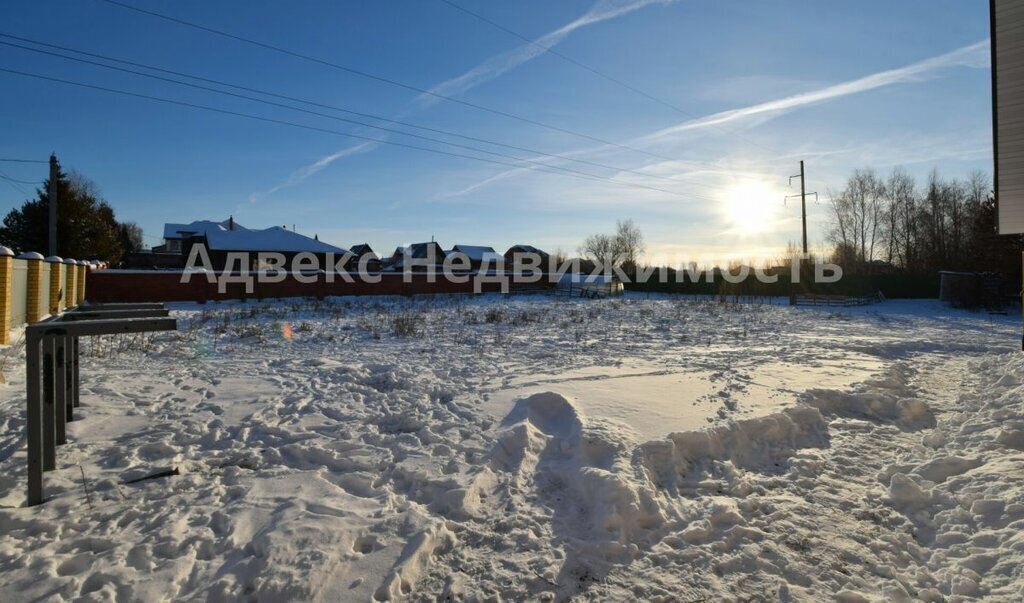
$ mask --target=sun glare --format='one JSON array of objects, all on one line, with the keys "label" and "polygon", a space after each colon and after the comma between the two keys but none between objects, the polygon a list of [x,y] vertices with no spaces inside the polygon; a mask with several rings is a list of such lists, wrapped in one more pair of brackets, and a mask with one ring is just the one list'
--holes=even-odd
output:
[{"label": "sun glare", "polygon": [[740,235],[751,235],[767,232],[776,218],[782,198],[771,186],[755,181],[744,181],[733,185],[725,193],[722,206],[722,213],[728,225],[728,231]]}]

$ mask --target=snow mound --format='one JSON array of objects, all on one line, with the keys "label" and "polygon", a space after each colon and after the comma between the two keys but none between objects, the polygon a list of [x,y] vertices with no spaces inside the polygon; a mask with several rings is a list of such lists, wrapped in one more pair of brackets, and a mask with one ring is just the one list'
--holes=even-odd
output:
[{"label": "snow mound", "polygon": [[914,397],[914,391],[909,382],[910,371],[905,365],[896,364],[880,376],[863,382],[851,392],[826,389],[810,389],[801,396],[802,401],[826,414],[847,418],[864,419],[895,424],[905,429],[918,429],[936,426],[936,421],[933,411],[925,401]]},{"label": "snow mound", "polygon": [[653,482],[665,489],[676,491],[680,483],[694,470],[703,467],[711,469],[715,462],[727,462],[736,468],[775,472],[784,461],[801,448],[823,448],[828,446],[829,438],[827,426],[820,412],[812,407],[795,407],[766,416],[733,422],[726,425],[705,430],[673,433],[664,440],[645,443],[640,448],[641,459]]},{"label": "snow mound", "polygon": [[582,429],[583,417],[581,411],[562,395],[552,392],[543,392],[532,395],[517,402],[513,409],[503,421],[502,426],[507,427],[523,422],[527,422],[546,434],[569,438],[577,437]]},{"label": "snow mound", "polygon": [[722,497],[706,509],[703,522],[680,517],[680,494],[700,484],[708,472],[727,479],[730,491],[743,491],[742,469],[776,474],[800,449],[829,446],[827,423],[817,409],[804,406],[787,409],[775,414],[736,422],[707,430],[673,433],[666,438],[637,445],[630,430],[612,421],[585,418],[570,400],[555,392],[542,392],[519,400],[501,425],[484,480],[494,485],[490,493],[514,506],[527,499],[551,509],[554,535],[571,543],[572,554],[563,563],[559,575],[551,578],[560,583],[579,581],[581,568],[586,568],[587,579],[596,577],[607,564],[628,563],[669,535],[681,531],[683,540],[699,541],[744,533],[742,516],[733,500]]},{"label": "snow mound", "polygon": [[953,476],[959,475],[980,466],[984,463],[981,459],[975,458],[967,458],[959,456],[940,456],[922,464],[914,469],[914,473],[931,482],[940,483]]},{"label": "snow mound", "polygon": [[444,527],[443,522],[434,522],[431,526],[423,530],[410,539],[403,550],[398,561],[389,572],[383,583],[374,594],[374,601],[386,601],[403,600],[409,597],[413,590],[415,583],[424,572],[434,556],[451,548],[455,541],[454,535]]},{"label": "snow mound", "polygon": [[888,492],[887,500],[896,508],[912,509],[926,506],[932,501],[933,493],[908,476],[902,473],[896,473],[891,476]]},{"label": "snow mound", "polygon": [[1003,429],[996,438],[996,442],[1003,446],[1021,451],[1024,451],[1024,430],[1020,429]]},{"label": "snow mound", "polygon": [[520,400],[502,423],[491,457],[490,465],[493,470],[512,474],[510,483],[515,489],[530,488],[538,490],[538,495],[549,499],[566,521],[584,534],[597,557],[608,559],[629,558],[632,542],[645,540],[654,529],[664,524],[665,518],[655,492],[640,480],[631,465],[630,458],[634,445],[632,433],[621,425],[599,420],[586,421],[573,403],[557,392],[541,392]]}]

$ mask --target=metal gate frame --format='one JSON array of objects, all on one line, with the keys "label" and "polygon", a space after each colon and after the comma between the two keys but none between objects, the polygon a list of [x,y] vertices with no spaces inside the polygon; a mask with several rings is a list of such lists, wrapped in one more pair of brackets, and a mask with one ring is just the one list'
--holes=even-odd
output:
[{"label": "metal gate frame", "polygon": [[56,469],[56,446],[66,443],[66,424],[74,420],[73,409],[79,406],[79,338],[109,334],[172,331],[177,329],[177,322],[162,304],[95,304],[78,308],[25,327],[26,361],[28,469],[28,507],[44,503],[43,486],[43,472]]}]

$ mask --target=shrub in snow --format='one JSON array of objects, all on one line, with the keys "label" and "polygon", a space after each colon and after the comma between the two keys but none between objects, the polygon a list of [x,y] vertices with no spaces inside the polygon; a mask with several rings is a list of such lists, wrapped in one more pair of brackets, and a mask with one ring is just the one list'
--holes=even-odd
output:
[{"label": "shrub in snow", "polygon": [[426,320],[424,315],[416,312],[402,312],[393,316],[391,320],[392,333],[397,336],[402,337],[417,337],[422,335]]}]

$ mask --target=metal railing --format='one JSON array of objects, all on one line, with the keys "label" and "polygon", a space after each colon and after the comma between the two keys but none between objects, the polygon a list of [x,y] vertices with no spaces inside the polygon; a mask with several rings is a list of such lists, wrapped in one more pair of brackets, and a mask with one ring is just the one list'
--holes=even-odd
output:
[{"label": "metal railing", "polygon": [[176,319],[168,317],[169,312],[162,304],[105,304],[80,307],[29,326],[25,328],[27,380],[28,506],[44,503],[43,473],[56,469],[56,446],[66,443],[66,424],[74,420],[74,408],[79,407],[79,338],[99,335],[177,330]]},{"label": "metal railing", "polygon": [[792,295],[790,299],[790,305],[803,306],[826,306],[849,307],[867,305],[880,302],[879,295],[869,296],[851,296],[829,295],[803,294]]}]

